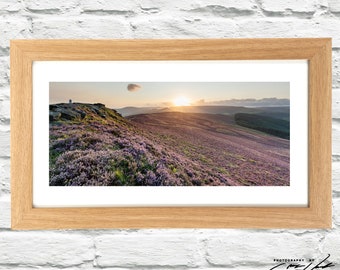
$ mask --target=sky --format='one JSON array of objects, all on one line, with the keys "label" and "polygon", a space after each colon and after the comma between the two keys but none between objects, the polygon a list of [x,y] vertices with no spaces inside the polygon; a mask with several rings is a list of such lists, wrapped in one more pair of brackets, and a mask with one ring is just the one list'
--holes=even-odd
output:
[{"label": "sky", "polygon": [[109,108],[121,108],[131,106],[135,107],[158,106],[189,105],[195,105],[207,102],[236,99],[284,98],[289,99],[289,82],[50,82],[49,88],[49,98],[50,104],[61,103],[67,103],[70,99],[74,102],[87,103],[103,103]]}]

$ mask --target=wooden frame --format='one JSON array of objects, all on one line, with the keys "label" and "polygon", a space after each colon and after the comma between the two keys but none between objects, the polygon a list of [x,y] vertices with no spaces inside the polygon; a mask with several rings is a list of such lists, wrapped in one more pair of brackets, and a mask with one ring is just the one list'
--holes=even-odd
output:
[{"label": "wooden frame", "polygon": [[[12,198],[12,229],[51,229],[90,228],[253,228],[329,228],[331,224],[331,55],[331,39],[324,38],[320,39],[258,39],[192,40],[62,40],[11,40],[11,176]],[[309,207],[303,207],[173,207],[155,207],[73,208],[33,208],[32,203],[32,180],[33,176],[32,163],[33,136],[32,131],[32,61],[67,60],[231,60],[263,60],[265,59],[307,59],[309,63],[309,139]]]}]

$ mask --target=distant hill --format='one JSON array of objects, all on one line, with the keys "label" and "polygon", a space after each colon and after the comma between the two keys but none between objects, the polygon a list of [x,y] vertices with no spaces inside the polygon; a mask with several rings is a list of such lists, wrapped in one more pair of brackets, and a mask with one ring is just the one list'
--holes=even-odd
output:
[{"label": "distant hill", "polygon": [[264,115],[256,114],[252,114],[238,113],[234,115],[235,119],[235,122],[239,125],[257,130],[276,136],[286,139],[290,139],[290,125],[289,121],[275,118]]},{"label": "distant hill", "polygon": [[256,114],[267,116],[269,116],[273,118],[281,119],[283,120],[290,121],[290,107],[285,106],[283,107],[261,107],[255,108],[259,111]]},{"label": "distant hill", "polygon": [[288,111],[290,104],[290,99],[268,98],[264,98],[262,99],[236,99],[207,102],[202,101],[202,105],[197,103],[191,106],[183,107],[131,107],[127,107],[121,108],[116,110],[124,116],[136,115],[139,114],[156,113],[168,111],[176,111],[198,113],[217,113],[221,114],[248,113],[252,113],[258,109],[266,110],[264,109],[273,107],[280,108],[288,107]]},{"label": "distant hill", "polygon": [[159,113],[170,112],[200,113],[211,114],[216,114],[233,115],[237,113],[244,113],[259,114],[266,115],[285,120],[289,120],[290,108],[286,106],[282,107],[253,107],[231,106],[180,106],[178,107],[127,107],[115,110],[118,112],[124,117],[141,114]]},{"label": "distant hill", "polygon": [[267,107],[288,106],[290,105],[290,101],[289,99],[271,98],[265,98],[261,99],[237,99],[225,100],[208,102],[207,101],[207,105],[212,105],[229,106],[233,106],[254,107]]},{"label": "distant hill", "polygon": [[49,115],[50,119],[49,147],[50,185],[55,186],[206,186],[238,186],[284,186],[289,185],[289,141],[237,125],[233,113],[241,108],[222,109],[227,114],[207,113],[201,111],[217,112],[220,108],[203,108],[195,108],[201,113],[165,111],[156,113],[141,114],[124,117],[117,111],[107,108],[102,104],[62,103],[50,105]]}]

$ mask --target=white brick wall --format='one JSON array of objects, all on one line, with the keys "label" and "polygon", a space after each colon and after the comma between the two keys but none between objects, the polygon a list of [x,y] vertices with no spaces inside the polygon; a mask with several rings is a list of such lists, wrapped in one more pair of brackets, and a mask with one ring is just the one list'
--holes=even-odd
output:
[{"label": "white brick wall", "polygon": [[288,17],[283,17],[279,17],[241,20],[238,23],[238,36],[243,37],[259,37],[257,38],[267,37],[333,37],[333,48],[340,48],[340,37],[337,29],[340,29],[340,20],[331,18],[326,18],[304,19],[299,19]]},{"label": "white brick wall", "polygon": [[[322,244],[321,251],[326,254],[326,253],[335,254],[339,254],[340,247],[340,243],[339,238],[340,240],[340,235],[339,231],[334,231],[332,232],[327,234]],[[332,261],[337,264],[337,268],[339,266],[340,262],[340,256],[338,255],[339,256],[334,256],[332,257]]]},{"label": "white brick wall", "polygon": [[[220,18],[203,20],[199,19],[191,15],[185,18],[173,18],[172,16],[156,15],[151,21],[148,17],[134,18],[130,21],[133,28],[133,34],[134,38],[165,38],[169,37],[180,38],[203,38],[224,37],[236,37],[237,29],[235,22],[233,20]],[[202,29],[207,29],[206,31],[202,32]]]},{"label": "white brick wall", "polygon": [[77,6],[79,1],[75,0],[61,1],[46,0],[42,1],[29,0],[25,0],[24,3],[26,9],[32,12],[40,12],[44,14],[48,13],[59,12],[64,12],[70,9],[75,9]]},{"label": "white brick wall", "polygon": [[[333,162],[332,171],[332,183],[333,191],[336,192],[340,193],[340,162]],[[333,136],[334,137],[335,137],[334,133]],[[339,215],[340,217],[340,212]]]},{"label": "white brick wall", "polygon": [[333,214],[334,222],[336,225],[340,225],[340,200],[339,198],[335,198],[334,200],[333,198]]},{"label": "white brick wall", "polygon": [[112,18],[111,16],[105,17],[96,16],[76,17],[73,16],[65,18],[61,17],[45,18],[41,18],[33,19],[32,26],[35,38],[77,38],[82,39],[89,38],[93,39],[106,38],[128,38],[131,34],[130,26],[124,19]]},{"label": "white brick wall", "polygon": [[242,263],[250,266],[259,264],[259,258],[264,257],[268,262],[272,262],[276,258],[290,258],[293,256],[297,256],[300,258],[308,258],[311,254],[318,255],[317,249],[319,245],[319,239],[322,235],[312,233],[300,236],[285,232],[275,233],[260,232],[254,233],[234,232],[222,236],[212,237],[208,240],[207,249],[207,261],[213,265],[222,265],[227,266]]},{"label": "white brick wall", "polygon": [[16,265],[20,264],[27,265],[45,266],[46,265],[61,266],[65,267],[79,265],[89,261],[93,261],[95,257],[93,241],[90,236],[76,234],[33,232],[29,233],[21,232],[2,232],[0,235],[0,264],[12,265]]},{"label": "white brick wall", "polygon": [[[164,235],[158,233],[158,235],[123,235],[113,236],[105,234],[96,238],[95,241],[95,245],[97,249],[97,265],[101,267],[132,267],[136,265],[145,267],[150,266],[164,267],[163,266],[171,267],[175,266],[180,267],[194,267],[201,264],[201,260],[199,254],[201,246],[196,236],[188,236],[168,233]],[[112,248],[119,245],[119,249]]]},{"label": "white brick wall", "polygon": [[24,7],[22,5],[19,0],[2,0],[0,3],[0,12],[17,12]]},{"label": "white brick wall", "polygon": [[140,13],[148,12],[155,13],[163,13],[168,12],[171,16],[174,12],[183,11],[189,11],[198,12],[211,11],[214,7],[217,10],[228,12],[229,8],[239,13],[244,11],[248,14],[253,13],[256,8],[255,1],[247,0],[213,0],[205,1],[201,0],[191,1],[178,1],[156,0],[150,0],[138,1],[134,0],[130,1],[122,1],[119,3],[115,3],[111,1],[106,1],[102,0],[98,1],[84,0],[82,4],[84,12],[96,12],[100,11],[105,12],[109,12]]},{"label": "white brick wall", "polygon": [[315,13],[317,10],[319,6],[325,5],[325,1],[313,0],[308,1],[298,0],[288,0],[284,1],[276,0],[263,0],[262,3],[262,7],[265,11],[275,13],[294,12],[301,13]]},{"label": "white brick wall", "polygon": [[2,56],[4,57],[0,57],[0,64],[1,68],[0,73],[0,87],[3,86],[5,86],[9,84],[9,57]]},{"label": "white brick wall", "polygon": [[[191,1],[145,0],[106,1],[100,0],[0,0],[0,269],[113,269],[197,269],[220,270],[230,268],[245,270],[252,269],[268,269],[273,266],[272,259],[276,257],[321,257],[328,253],[332,254],[333,260],[340,268],[340,92],[340,0],[195,0]],[[333,37],[333,228],[329,230],[143,230],[93,230],[25,232],[10,232],[10,193],[9,170],[10,163],[9,132],[9,40],[22,38],[222,38],[225,37]]]},{"label": "white brick wall", "polygon": [[329,0],[329,4],[330,10],[331,12],[336,13],[340,12],[340,2],[337,0]]},{"label": "white brick wall", "polygon": [[[12,39],[21,39],[29,36],[30,24],[29,19],[25,16],[16,16],[4,13],[4,10],[0,9],[2,14],[3,13],[5,14],[1,15],[0,16],[0,31],[1,35],[0,44],[0,52],[5,50],[9,48],[9,40]],[[12,1],[7,0],[9,1],[4,1],[9,5],[7,9],[6,10],[10,11],[10,8],[13,6],[9,3]],[[2,4],[2,0],[1,0],[1,6]],[[12,14],[16,14],[15,12]],[[15,3],[15,1],[12,2]]]},{"label": "white brick wall", "polygon": [[7,194],[9,193],[10,185],[10,172],[9,174],[10,159],[8,158],[0,158],[0,173],[1,177],[0,188],[0,199],[2,198],[1,195],[3,194]]}]

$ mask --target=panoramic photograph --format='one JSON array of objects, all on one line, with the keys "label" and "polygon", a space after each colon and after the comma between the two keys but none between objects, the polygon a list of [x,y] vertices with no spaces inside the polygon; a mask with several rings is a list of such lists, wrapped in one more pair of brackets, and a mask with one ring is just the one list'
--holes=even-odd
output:
[{"label": "panoramic photograph", "polygon": [[290,87],[289,82],[49,82],[49,186],[290,186]]}]

